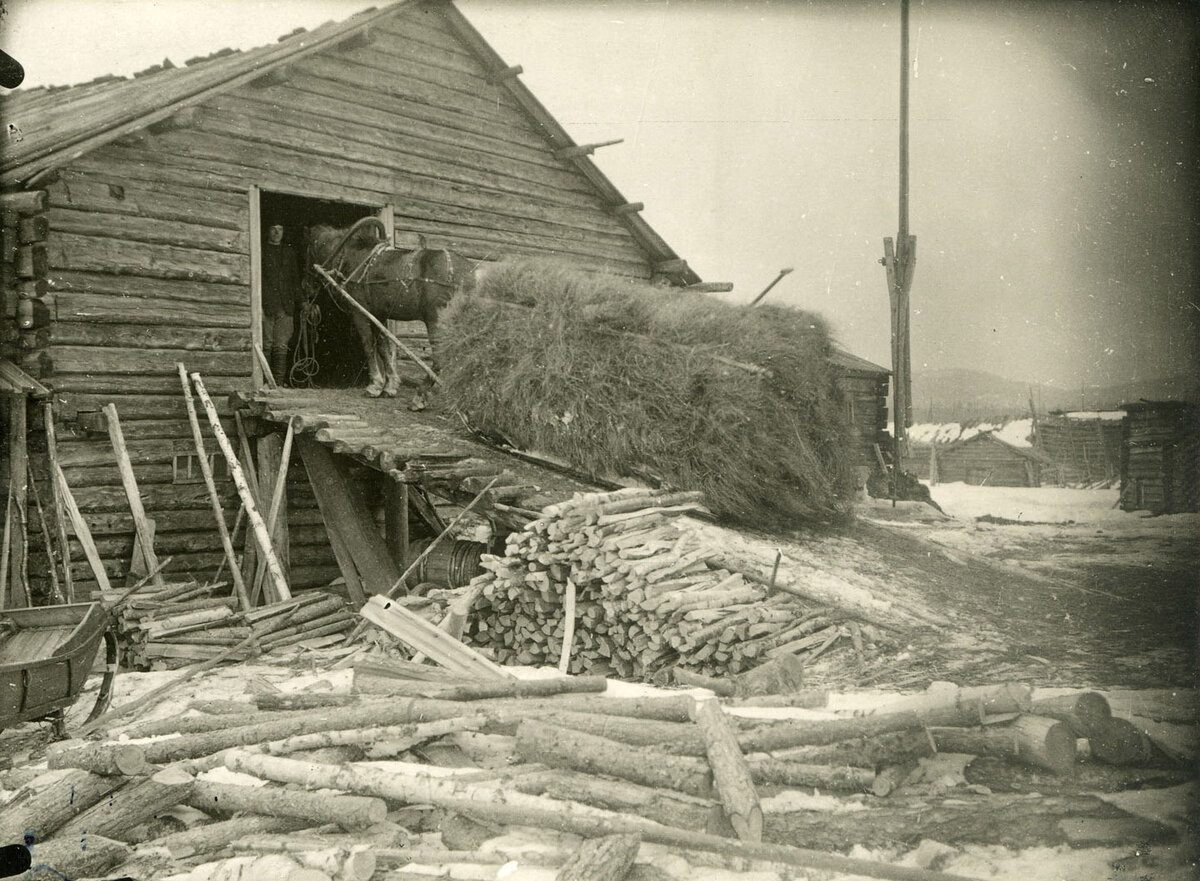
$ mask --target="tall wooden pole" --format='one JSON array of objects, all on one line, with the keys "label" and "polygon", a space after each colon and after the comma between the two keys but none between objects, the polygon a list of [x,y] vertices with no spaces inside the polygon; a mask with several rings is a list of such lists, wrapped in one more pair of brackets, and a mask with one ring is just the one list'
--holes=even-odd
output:
[{"label": "tall wooden pole", "polygon": [[[884,258],[880,261],[885,267],[889,291],[893,380],[893,467],[897,477],[906,443],[906,430],[912,419],[911,390],[911,360],[909,348],[909,297],[916,260],[916,237],[909,234],[908,213],[909,191],[909,51],[908,0],[901,0],[901,45],[899,135],[899,207],[898,232],[894,242],[890,237],[884,238]],[[893,499],[897,485],[893,479]]]}]

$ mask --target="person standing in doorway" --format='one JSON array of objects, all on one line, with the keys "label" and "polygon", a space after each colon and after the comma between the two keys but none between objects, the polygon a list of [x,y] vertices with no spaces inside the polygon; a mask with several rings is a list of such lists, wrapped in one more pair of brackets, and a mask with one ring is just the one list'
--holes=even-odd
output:
[{"label": "person standing in doorway", "polygon": [[280,224],[269,225],[262,261],[262,276],[263,344],[271,371],[278,385],[286,385],[289,345],[293,333],[300,278],[295,250],[284,242],[284,227]]}]

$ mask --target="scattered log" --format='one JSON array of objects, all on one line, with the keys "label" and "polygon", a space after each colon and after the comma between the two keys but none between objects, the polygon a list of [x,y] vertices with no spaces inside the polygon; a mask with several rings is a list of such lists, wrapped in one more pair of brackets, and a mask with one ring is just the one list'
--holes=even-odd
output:
[{"label": "scattered log", "polygon": [[657,824],[641,818],[585,806],[576,803],[489,789],[451,779],[408,776],[380,769],[351,766],[313,768],[310,764],[287,759],[255,755],[238,750],[226,755],[227,768],[278,781],[369,794],[405,804],[430,804],[455,812],[496,822],[559,830],[590,837],[618,834],[639,834],[642,840],[687,849],[897,881],[967,881],[961,876],[857,859],[789,846],[743,842]]},{"label": "scattered log", "polygon": [[873,791],[877,773],[867,768],[817,764],[808,764],[767,758],[747,757],[754,782],[761,784],[820,789],[828,791],[866,792]]},{"label": "scattered log", "polygon": [[81,741],[63,741],[48,745],[46,755],[48,769],[73,768],[85,770],[95,774],[110,776],[135,776],[147,773],[148,767],[143,750],[134,744],[101,743]]},{"label": "scattered log", "polygon": [[738,696],[771,695],[794,693],[802,687],[804,663],[795,655],[785,654],[774,658],[736,677],[735,688]]},{"label": "scattered log", "polygon": [[705,798],[711,797],[713,793],[711,774],[704,762],[691,758],[667,755],[655,750],[633,747],[600,737],[536,721],[522,722],[517,731],[517,754],[526,762],[538,762],[549,766],[617,777],[645,785],[671,789]]},{"label": "scattered log", "polygon": [[1154,746],[1143,731],[1127,719],[1113,717],[1100,724],[1095,724],[1088,737],[1091,754],[1096,760],[1110,765],[1125,766],[1147,765],[1153,762],[1156,754]]},{"label": "scattered log", "polygon": [[723,697],[733,697],[736,690],[735,683],[729,680],[708,676],[676,666],[671,671],[671,675],[675,683],[681,686],[707,688],[717,695]]},{"label": "scattered log", "polygon": [[629,873],[640,847],[640,836],[632,834],[623,834],[585,840],[562,867],[556,876],[556,881],[623,881]]},{"label": "scattered log", "polygon": [[932,728],[931,733],[940,752],[954,752],[974,755],[1005,757],[1047,769],[1062,775],[1069,775],[1074,772],[1076,756],[1075,736],[1066,723],[1043,717],[1021,715],[1007,726],[982,729]]},{"label": "scattered log", "polygon": [[715,699],[693,701],[692,717],[703,738],[715,788],[729,820],[739,838],[744,841],[758,842],[762,840],[762,812],[749,768],[738,744],[735,730]]},{"label": "scattered log", "polygon": [[669,790],[646,786],[623,780],[604,778],[567,770],[547,770],[514,778],[510,784],[517,792],[574,801],[618,812],[634,814],[661,824],[686,829],[699,829],[715,834],[733,833],[718,802]]},{"label": "scattered log", "polygon": [[231,841],[241,836],[263,833],[286,833],[305,828],[310,825],[308,821],[290,817],[276,817],[249,815],[243,815],[234,819],[215,822],[161,837],[152,841],[155,846],[166,848],[173,856],[179,859],[224,850]]},{"label": "scattered log", "polygon": [[325,872],[303,866],[289,855],[271,854],[260,856],[234,857],[200,865],[186,873],[172,876],[171,881],[260,881],[268,878],[274,881],[331,881],[331,876]]},{"label": "scattered log", "polygon": [[97,835],[123,840],[129,832],[159,813],[178,804],[187,797],[195,783],[193,776],[177,768],[166,768],[149,777],[137,779],[120,790],[111,798],[95,805],[72,819],[59,830],[58,836],[78,838],[84,834]]},{"label": "scattered log", "polygon": [[427,697],[433,699],[456,701],[472,701],[497,698],[526,698],[578,693],[598,693],[606,691],[607,681],[603,676],[576,676],[568,677],[469,684],[454,686],[443,686],[426,683],[395,683],[394,694]]},{"label": "scattered log", "polygon": [[202,780],[197,782],[189,795],[184,799],[185,803],[207,813],[225,816],[243,812],[269,816],[288,817],[316,824],[336,823],[348,831],[359,831],[386,820],[387,808],[382,799],[353,796],[317,794],[282,789],[277,787],[257,787],[218,783]]},{"label": "scattered log", "polygon": [[1093,732],[1099,730],[1112,716],[1108,701],[1097,692],[1080,692],[1033,701],[1032,712],[1039,716],[1057,719],[1067,723],[1078,738],[1090,738]]},{"label": "scattered log", "polygon": [[365,618],[441,665],[464,676],[486,680],[508,680],[513,678],[511,673],[385,596],[376,595],[369,598],[359,613]]},{"label": "scattered log", "polygon": [[32,830],[39,841],[47,839],[76,816],[120,789],[125,782],[79,770],[73,770],[61,776],[57,780],[26,798],[18,793],[0,813],[0,843],[20,842],[26,830]]},{"label": "scattered log", "polygon": [[462,731],[476,730],[484,725],[486,717],[482,715],[473,715],[426,723],[319,732],[266,742],[261,745],[261,751],[273,755],[284,755],[299,751],[349,745],[373,744],[387,742],[400,752],[435,738]]},{"label": "scattered log", "polygon": [[262,694],[254,696],[254,707],[261,711],[307,710],[334,707],[350,706],[360,702],[363,698],[353,694],[325,693],[312,693],[282,694]]},{"label": "scattered log", "polygon": [[[95,877],[103,875],[129,858],[134,850],[125,843],[101,835],[89,830],[82,839],[58,837],[50,841],[37,843],[31,850],[32,866],[49,866],[61,877],[72,878]],[[36,878],[48,877],[34,872]]]}]

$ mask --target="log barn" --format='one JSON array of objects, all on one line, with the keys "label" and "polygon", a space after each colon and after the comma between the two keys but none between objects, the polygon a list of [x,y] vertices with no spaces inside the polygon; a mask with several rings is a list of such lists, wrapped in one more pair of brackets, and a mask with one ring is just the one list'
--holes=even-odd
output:
[{"label": "log barn", "polygon": [[1054,481],[1053,463],[1046,457],[1033,449],[1015,446],[997,437],[991,432],[981,432],[967,439],[942,446],[934,444],[930,462],[930,482],[961,482],[974,485],[1039,487],[1046,481]]},{"label": "log barn", "polygon": [[1091,483],[1114,480],[1120,472],[1121,443],[1124,411],[1080,412],[1053,411],[1037,420],[1036,426],[1035,447],[1054,462],[1063,481],[1067,483]]},{"label": "log barn", "polygon": [[[582,267],[680,287],[702,283],[591,160],[597,145],[576,143],[450,1],[405,0],[248,51],[224,50],[176,65],[169,61],[128,78],[108,76],[81,85],[20,90],[0,99],[9,136],[0,170],[4,216],[3,353],[14,369],[49,389],[52,410],[25,405],[34,478],[45,497],[56,488],[50,458],[60,467],[109,577],[122,577],[149,557],[135,548],[135,535],[150,528],[158,557],[172,556],[172,572],[213,572],[223,559],[176,366],[200,373],[244,464],[266,499],[273,495],[270,471],[279,464],[282,428],[291,422],[335,452],[359,461],[329,485],[367,487],[404,459],[366,444],[365,433],[408,438],[405,456],[422,443],[431,456],[469,461],[478,451],[440,426],[397,418],[395,402],[370,412],[344,410],[362,358],[347,315],[328,300],[313,349],[320,366],[312,393],[281,409],[261,406],[238,425],[235,410],[264,384],[260,362],[263,231],[277,222],[297,248],[304,228],[320,222],[343,226],[367,216],[379,217],[398,247],[449,248],[478,263],[515,255],[558,256]],[[346,572],[306,470],[329,471],[312,445],[310,458],[283,461],[286,489],[277,538],[292,587],[315,586]],[[206,454],[229,522],[239,506],[231,471],[205,424]],[[27,542],[42,564],[28,567],[34,593],[47,594],[45,534],[27,517],[11,544]],[[881,368],[865,371],[862,362],[847,370],[854,400],[874,398]],[[74,583],[85,589],[96,581],[78,542],[68,544]],[[401,508],[434,527],[442,521],[418,491]],[[377,578],[393,577],[408,548],[406,524]],[[115,454],[111,404],[129,459],[123,470]],[[882,423],[860,406],[851,419],[873,434]],[[140,530],[128,490],[134,483],[149,523]],[[381,501],[371,516],[396,521]],[[339,425],[358,442],[331,440]]]},{"label": "log barn", "polygon": [[837,385],[842,395],[846,418],[850,428],[853,447],[853,465],[874,470],[876,466],[876,445],[886,457],[891,458],[890,434],[888,430],[888,397],[891,371],[836,347],[830,358],[836,369]]},{"label": "log barn", "polygon": [[1127,415],[1123,423],[1120,459],[1121,490],[1120,505],[1125,511],[1146,510],[1158,515],[1200,511],[1200,407],[1193,403],[1178,401],[1140,402],[1122,406]]}]

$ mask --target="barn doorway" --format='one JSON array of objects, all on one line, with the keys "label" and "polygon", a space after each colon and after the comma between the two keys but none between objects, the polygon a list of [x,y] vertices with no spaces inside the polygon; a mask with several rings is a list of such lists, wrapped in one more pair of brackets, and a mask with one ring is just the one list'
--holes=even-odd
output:
[{"label": "barn doorway", "polygon": [[[286,385],[298,387],[346,388],[366,385],[366,364],[358,337],[353,328],[348,307],[315,281],[306,262],[306,229],[317,224],[347,227],[363,217],[379,216],[390,229],[391,206],[364,205],[262,190],[257,192],[260,236],[253,259],[258,262],[259,279],[263,270],[263,256],[270,227],[276,224],[284,226],[283,243],[290,248],[297,263],[296,269],[305,292],[299,292],[300,302],[315,291],[312,307],[306,310],[298,308],[295,324],[289,343],[286,364]],[[261,339],[262,319],[261,310],[255,310],[256,339]]]}]

